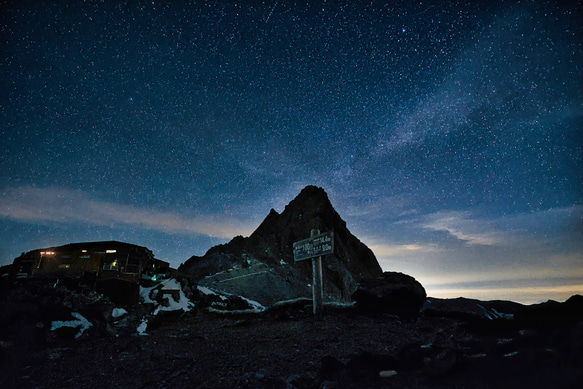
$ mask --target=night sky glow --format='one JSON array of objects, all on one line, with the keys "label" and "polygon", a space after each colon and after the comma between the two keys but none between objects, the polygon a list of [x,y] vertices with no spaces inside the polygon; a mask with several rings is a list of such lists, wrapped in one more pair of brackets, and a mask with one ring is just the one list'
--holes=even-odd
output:
[{"label": "night sky glow", "polygon": [[278,212],[308,184],[322,186],[352,233],[373,249],[383,269],[404,272],[417,278],[432,296],[512,299],[527,303],[583,293],[583,5],[572,1],[365,2],[355,1],[142,1],[124,5],[116,1],[58,1],[53,5],[16,1],[0,1],[0,265],[8,264],[23,251],[80,241],[117,240],[145,246],[174,267],[237,235],[248,236],[274,207]]}]

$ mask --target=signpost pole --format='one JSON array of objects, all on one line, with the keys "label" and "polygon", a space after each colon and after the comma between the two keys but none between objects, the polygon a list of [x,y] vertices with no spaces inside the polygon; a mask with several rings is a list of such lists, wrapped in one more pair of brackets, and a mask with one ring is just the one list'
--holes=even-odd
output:
[{"label": "signpost pole", "polygon": [[323,286],[322,263],[322,255],[334,254],[334,232],[330,231],[323,234],[317,229],[312,229],[310,238],[293,243],[294,261],[297,262],[312,258],[312,269],[313,277],[312,284],[313,306],[313,313],[317,314],[321,313],[323,306]]},{"label": "signpost pole", "polygon": [[[313,258],[312,259],[313,283],[312,281],[313,303],[313,314],[315,315],[321,313],[323,306],[323,291],[322,268],[322,257],[318,256]],[[320,231],[317,229],[311,229],[311,237],[313,238],[319,235]]]}]

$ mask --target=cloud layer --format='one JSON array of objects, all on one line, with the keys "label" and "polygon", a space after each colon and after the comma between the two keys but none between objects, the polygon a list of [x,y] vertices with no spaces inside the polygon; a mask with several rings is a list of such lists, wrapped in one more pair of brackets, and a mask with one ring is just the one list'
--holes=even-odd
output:
[{"label": "cloud layer", "polygon": [[139,228],[171,234],[198,235],[206,235],[219,238],[231,238],[237,235],[249,235],[252,231],[252,227],[245,225],[240,221],[222,216],[210,215],[204,215],[193,217],[147,208],[143,208],[90,199],[88,195],[80,191],[74,191],[63,188],[39,188],[30,186],[18,188],[8,189],[0,193],[0,218],[26,223],[40,223],[79,224],[114,227],[118,226]]}]

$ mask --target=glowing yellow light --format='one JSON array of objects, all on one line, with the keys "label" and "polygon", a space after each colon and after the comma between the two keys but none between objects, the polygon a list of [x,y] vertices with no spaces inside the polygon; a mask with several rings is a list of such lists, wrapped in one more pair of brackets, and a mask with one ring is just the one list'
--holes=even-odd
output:
[{"label": "glowing yellow light", "polygon": [[88,251],[86,250],[82,250],[82,253],[86,253]]},{"label": "glowing yellow light", "polygon": [[41,255],[55,255],[55,252],[48,251],[46,252],[40,252]]},{"label": "glowing yellow light", "polygon": [[116,250],[106,250],[106,253],[116,253]]}]

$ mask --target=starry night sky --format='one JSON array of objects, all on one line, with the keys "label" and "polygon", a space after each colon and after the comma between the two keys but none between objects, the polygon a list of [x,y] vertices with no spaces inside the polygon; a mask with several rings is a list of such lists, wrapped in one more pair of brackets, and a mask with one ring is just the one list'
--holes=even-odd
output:
[{"label": "starry night sky", "polygon": [[8,264],[23,251],[80,241],[117,240],[146,246],[174,267],[237,235],[249,236],[273,207],[279,212],[309,183],[323,187],[351,232],[372,248],[384,269],[406,272],[419,280],[432,296],[502,298],[526,302],[564,298],[583,291],[583,7],[580,2],[526,1],[422,1],[214,1],[168,2],[150,0],[122,5],[116,1],[60,1],[41,6],[36,1],[0,1],[0,264]]}]

